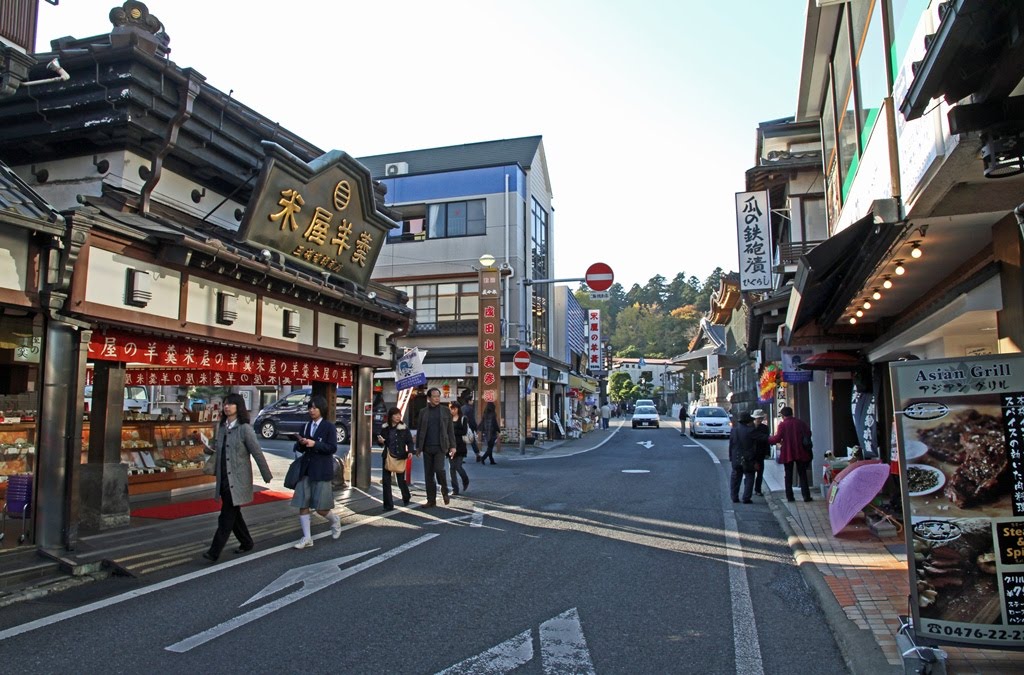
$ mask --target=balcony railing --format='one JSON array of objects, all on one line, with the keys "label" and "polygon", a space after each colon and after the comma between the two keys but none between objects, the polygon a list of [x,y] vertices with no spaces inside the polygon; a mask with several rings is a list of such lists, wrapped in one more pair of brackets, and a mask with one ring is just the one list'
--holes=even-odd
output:
[{"label": "balcony railing", "polygon": [[445,321],[429,323],[416,323],[410,332],[410,336],[427,336],[431,335],[444,336],[467,335],[475,335],[478,330],[478,320],[460,320],[458,321]]},{"label": "balcony railing", "polygon": [[805,254],[819,244],[822,240],[812,240],[814,241],[793,242],[779,243],[777,247],[778,266],[796,265],[801,255]]}]

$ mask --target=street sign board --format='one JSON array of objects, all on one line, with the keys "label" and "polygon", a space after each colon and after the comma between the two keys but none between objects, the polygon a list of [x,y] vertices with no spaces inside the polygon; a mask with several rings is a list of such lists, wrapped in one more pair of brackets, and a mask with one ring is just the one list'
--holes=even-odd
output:
[{"label": "street sign board", "polygon": [[598,262],[591,265],[587,270],[585,276],[585,282],[590,289],[597,292],[606,291],[610,288],[614,280],[614,275],[612,269],[607,264]]},{"label": "street sign board", "polygon": [[596,292],[591,291],[589,295],[591,300],[605,300],[610,299],[610,292],[606,291]]},{"label": "street sign board", "polygon": [[513,361],[514,366],[521,370],[526,370],[529,368],[531,360],[530,354],[524,350],[519,350],[514,354]]}]

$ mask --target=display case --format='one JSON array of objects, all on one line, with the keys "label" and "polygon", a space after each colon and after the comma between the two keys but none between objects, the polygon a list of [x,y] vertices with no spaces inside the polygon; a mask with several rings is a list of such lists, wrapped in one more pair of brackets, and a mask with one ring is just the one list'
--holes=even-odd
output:
[{"label": "display case", "polygon": [[18,422],[14,423],[8,422],[0,423],[0,497],[6,492],[6,484],[9,476],[19,474],[35,472],[36,446],[35,448],[36,426],[34,422]]},{"label": "display case", "polygon": [[[214,426],[212,422],[196,423],[188,421],[150,420],[124,420],[121,433],[121,459],[128,467],[129,495],[146,494],[171,490],[214,482],[214,477],[202,474],[205,456],[202,445],[194,440],[193,434],[200,432],[212,438]],[[89,424],[85,422],[83,426],[82,461],[86,462],[89,440]]]}]

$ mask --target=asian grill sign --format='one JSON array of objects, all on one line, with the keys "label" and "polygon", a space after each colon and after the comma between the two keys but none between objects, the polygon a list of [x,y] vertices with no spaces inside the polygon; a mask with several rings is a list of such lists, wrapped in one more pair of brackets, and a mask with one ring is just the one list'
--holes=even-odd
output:
[{"label": "asian grill sign", "polygon": [[592,373],[596,373],[603,370],[604,366],[603,359],[601,339],[601,329],[600,310],[594,309],[587,309],[588,360],[588,370]]},{"label": "asian grill sign", "polygon": [[332,382],[342,386],[352,386],[352,369],[348,366],[307,358],[272,355],[237,347],[203,344],[109,331],[105,333],[93,332],[88,350],[88,358],[95,360],[115,361],[143,366],[139,368],[129,368],[126,373],[126,384],[196,386],[287,385],[307,384],[314,381]]},{"label": "asian grill sign", "polygon": [[478,362],[478,405],[485,405],[489,402],[493,402],[500,415],[501,407],[501,369],[500,346],[501,341],[500,300],[501,294],[500,271],[492,267],[486,267],[479,272]]},{"label": "asian grill sign", "polygon": [[911,361],[889,364],[898,416],[895,429],[899,454],[905,520],[914,628],[921,644],[946,643],[1020,648],[1024,643],[1024,354],[1005,354],[974,357]]},{"label": "asian grill sign", "polygon": [[273,143],[264,143],[267,155],[258,184],[239,229],[239,238],[252,244],[280,252],[289,260],[310,268],[321,274],[339,276],[365,288],[388,231],[398,225],[376,210],[372,181],[368,170],[344,152],[333,150],[308,165]]},{"label": "asian grill sign", "polygon": [[739,258],[740,290],[744,292],[770,290],[772,286],[771,269],[773,258],[769,198],[767,190],[762,192],[743,192],[735,194],[735,201]]}]

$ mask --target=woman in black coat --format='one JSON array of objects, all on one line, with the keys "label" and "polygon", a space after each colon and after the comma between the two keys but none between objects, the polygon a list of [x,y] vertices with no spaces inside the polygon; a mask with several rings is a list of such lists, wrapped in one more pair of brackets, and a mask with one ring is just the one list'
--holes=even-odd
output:
[{"label": "woman in black coat", "polygon": [[450,404],[456,441],[455,451],[449,457],[450,472],[452,481],[452,492],[456,495],[460,494],[459,485],[459,476],[462,480],[462,491],[468,490],[469,478],[464,466],[464,462],[468,454],[468,450],[465,436],[470,429],[467,418],[462,417],[460,406],[456,401]]},{"label": "woman in black coat", "polygon": [[295,546],[296,550],[314,546],[310,528],[311,510],[315,510],[330,522],[332,538],[340,538],[341,530],[340,518],[333,512],[334,502],[332,480],[335,469],[334,456],[337,450],[337,430],[335,425],[326,418],[328,408],[326,398],[321,395],[315,395],[309,401],[310,422],[306,425],[293,447],[294,452],[302,453],[300,460],[300,479],[296,487],[291,503],[300,509],[299,514],[302,538]]},{"label": "woman in black coat", "polygon": [[486,405],[480,421],[478,425],[482,438],[480,439],[486,448],[486,452],[482,454],[480,461],[486,464],[489,459],[491,465],[496,464],[493,457],[493,451],[500,432],[500,424],[498,419],[494,402],[488,402]]},{"label": "woman in black coat", "polygon": [[[398,407],[393,407],[388,410],[387,421],[377,439],[383,447],[382,456],[382,479],[384,512],[393,510],[394,506],[392,488],[392,472],[387,470],[387,458],[389,454],[394,459],[407,461],[410,455],[415,449],[414,440],[410,431],[402,421],[402,412]],[[394,472],[402,495],[404,506],[408,506],[411,500],[411,494],[405,478],[405,472]]]}]

